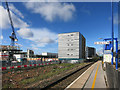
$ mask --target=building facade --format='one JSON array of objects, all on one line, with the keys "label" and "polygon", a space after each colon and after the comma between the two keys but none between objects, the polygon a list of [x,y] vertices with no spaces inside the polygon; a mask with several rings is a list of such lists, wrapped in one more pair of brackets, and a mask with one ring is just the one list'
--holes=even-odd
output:
[{"label": "building facade", "polygon": [[26,59],[27,61],[27,52],[23,52],[20,48],[21,47],[16,46],[4,45],[0,45],[0,61],[16,61],[21,62],[21,60],[25,60]]},{"label": "building facade", "polygon": [[86,59],[91,59],[96,56],[96,49],[93,47],[86,47]]},{"label": "building facade", "polygon": [[27,58],[33,58],[34,56],[34,51],[29,49],[27,49]]},{"label": "building facade", "polygon": [[17,46],[4,45],[0,45],[0,61],[12,61],[16,60],[16,56],[14,59],[13,55],[16,53],[19,53],[23,51],[19,49],[21,48]]},{"label": "building facade", "polygon": [[86,40],[83,35],[79,32],[73,32],[71,33],[63,33],[58,35],[58,58],[61,59],[78,59],[85,58],[85,50]]},{"label": "building facade", "polygon": [[44,52],[43,51],[42,56],[46,56],[48,58],[57,58],[58,57],[58,53],[54,53]]},{"label": "building facade", "polygon": [[82,58],[86,58],[86,54],[85,50],[86,46],[86,40],[84,36],[82,34]]},{"label": "building facade", "polygon": [[20,52],[18,53],[14,53],[14,57],[15,56],[17,61],[20,62],[24,60],[27,60],[27,52]]}]

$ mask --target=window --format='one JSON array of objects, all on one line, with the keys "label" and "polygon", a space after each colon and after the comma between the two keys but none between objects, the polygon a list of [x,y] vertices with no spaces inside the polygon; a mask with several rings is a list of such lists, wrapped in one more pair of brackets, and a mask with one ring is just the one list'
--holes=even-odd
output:
[{"label": "window", "polygon": [[72,48],[71,50],[73,50]]},{"label": "window", "polygon": [[69,55],[68,53],[67,55]]},{"label": "window", "polygon": [[73,54],[70,55],[73,56]]},{"label": "window", "polygon": [[69,52],[69,49],[68,50]]},{"label": "window", "polygon": [[70,35],[73,36],[73,34]]},{"label": "window", "polygon": [[73,46],[73,44],[70,45]]},{"label": "window", "polygon": [[69,47],[69,44],[68,45]]}]

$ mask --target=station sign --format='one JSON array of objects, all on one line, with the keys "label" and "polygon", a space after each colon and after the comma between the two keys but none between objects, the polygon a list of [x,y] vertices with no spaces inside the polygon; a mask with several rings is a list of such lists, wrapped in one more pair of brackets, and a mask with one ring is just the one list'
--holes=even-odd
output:
[{"label": "station sign", "polygon": [[94,42],[94,44],[110,44],[110,42],[104,42],[106,41],[102,42]]}]

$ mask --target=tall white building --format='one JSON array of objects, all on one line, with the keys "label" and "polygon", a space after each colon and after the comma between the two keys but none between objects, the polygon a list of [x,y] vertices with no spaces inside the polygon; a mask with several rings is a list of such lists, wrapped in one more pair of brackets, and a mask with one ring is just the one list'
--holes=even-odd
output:
[{"label": "tall white building", "polygon": [[70,33],[63,33],[58,35],[58,58],[62,60],[63,59],[78,59],[85,58],[85,49],[86,41],[83,35],[79,32],[74,32]]}]

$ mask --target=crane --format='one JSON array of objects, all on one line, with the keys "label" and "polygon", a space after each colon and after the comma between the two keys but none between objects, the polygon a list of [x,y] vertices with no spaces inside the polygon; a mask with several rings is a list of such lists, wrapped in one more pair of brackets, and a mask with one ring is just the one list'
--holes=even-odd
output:
[{"label": "crane", "polygon": [[[9,44],[13,47],[15,45],[15,41],[19,41],[18,40],[15,33],[14,27],[11,16],[9,8],[7,1],[7,0],[6,1],[6,6],[8,14],[8,15],[10,22],[12,30],[12,32],[11,36],[8,37],[11,39],[11,44]],[[13,52],[14,49],[10,51],[9,52],[9,57],[8,64],[11,65],[11,62],[14,61],[14,55],[13,57],[14,53],[14,50]]]},{"label": "crane", "polygon": [[11,39],[11,46],[14,46],[15,45],[15,41],[19,41],[18,40],[15,33],[14,27],[11,16],[9,8],[7,1],[7,0],[6,1],[6,6],[8,13],[9,18],[12,30],[12,35],[8,37]]}]

